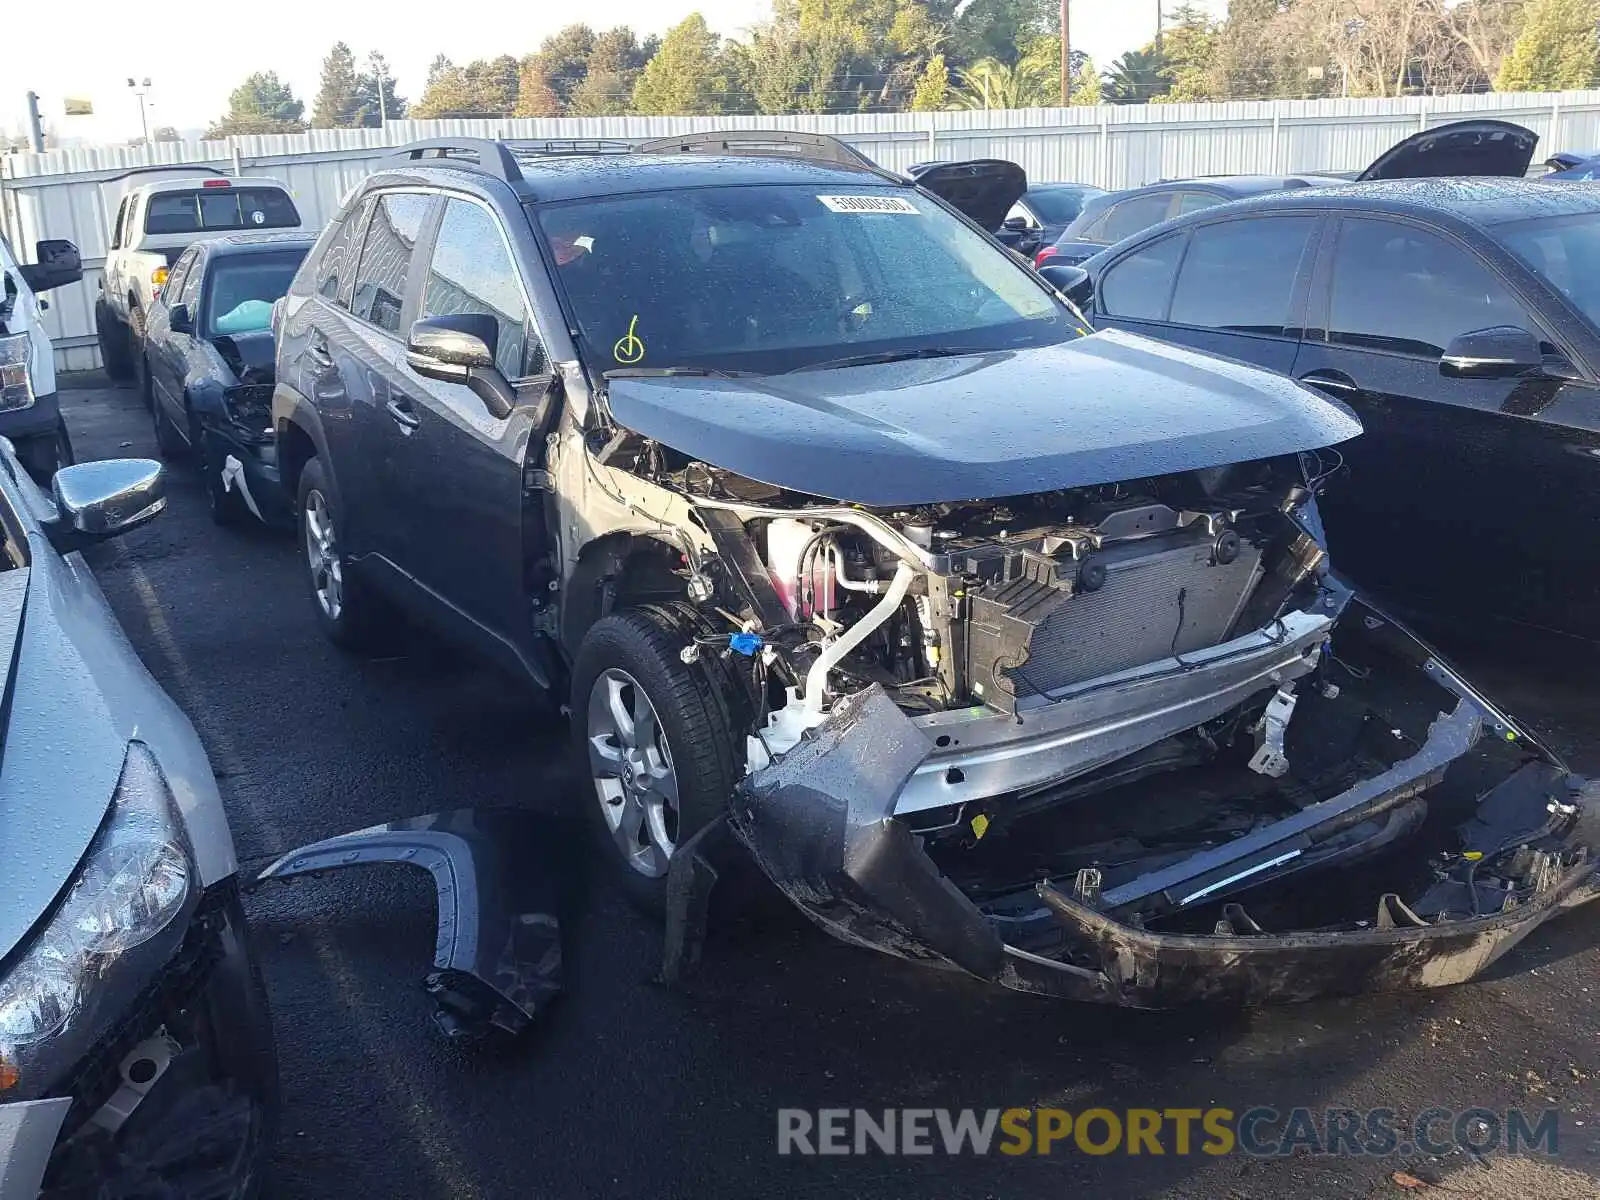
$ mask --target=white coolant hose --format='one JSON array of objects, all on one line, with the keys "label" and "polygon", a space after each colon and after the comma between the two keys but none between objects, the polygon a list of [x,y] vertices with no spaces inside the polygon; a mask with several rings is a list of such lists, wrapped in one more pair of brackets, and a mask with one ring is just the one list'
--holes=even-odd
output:
[{"label": "white coolant hose", "polygon": [[844,571],[844,559],[836,542],[831,539],[826,544],[826,553],[831,557],[834,567],[834,580],[840,588],[850,591],[872,594],[879,594],[883,589],[882,580],[874,579],[853,580],[847,577]]},{"label": "white coolant hose", "polygon": [[807,712],[818,715],[822,712],[828,674],[837,664],[897,611],[906,596],[916,571],[909,563],[901,561],[882,599],[860,620],[834,641],[825,647],[807,674],[804,705]]}]

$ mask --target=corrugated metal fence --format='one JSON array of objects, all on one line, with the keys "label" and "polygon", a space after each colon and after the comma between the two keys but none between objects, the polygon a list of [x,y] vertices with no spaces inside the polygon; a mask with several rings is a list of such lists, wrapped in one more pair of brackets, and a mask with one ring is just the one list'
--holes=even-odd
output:
[{"label": "corrugated metal fence", "polygon": [[764,117],[634,117],[558,119],[399,121],[375,130],[316,130],[305,134],[242,137],[221,141],[16,154],[0,158],[0,223],[19,255],[31,262],[35,240],[67,237],[79,246],[85,262],[85,282],[52,293],[48,321],[60,369],[88,369],[98,364],[92,310],[118,187],[107,182],[132,167],[160,164],[197,164],[278,177],[288,185],[307,220],[319,224],[329,219],[342,195],[371,169],[386,147],[435,136],[645,139],[685,132],[732,128],[786,128],[828,133],[845,139],[885,167],[900,169],[924,160],[996,157],[1018,161],[1033,180],[1074,180],[1116,189],[1195,175],[1360,169],[1400,138],[1428,126],[1471,114],[1521,122],[1539,133],[1541,153],[1600,146],[1600,90],[1366,100],[1283,101],[896,114]]}]

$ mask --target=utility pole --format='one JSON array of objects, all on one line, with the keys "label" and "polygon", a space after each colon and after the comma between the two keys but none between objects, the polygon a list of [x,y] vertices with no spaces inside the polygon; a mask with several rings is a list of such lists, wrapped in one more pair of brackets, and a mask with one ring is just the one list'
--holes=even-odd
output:
[{"label": "utility pole", "polygon": [[1156,21],[1154,43],[1155,54],[1159,57],[1162,50],[1162,29],[1163,23],[1162,0],[1156,0]]},{"label": "utility pole", "polygon": [[386,78],[382,65],[374,64],[376,68],[374,74],[377,85],[380,114],[380,127],[386,126],[387,122],[386,97]]},{"label": "utility pole", "polygon": [[1061,53],[1060,102],[1062,107],[1070,106],[1071,82],[1069,17],[1069,0],[1060,0],[1060,47]]},{"label": "utility pole", "polygon": [[42,153],[44,149],[44,139],[42,121],[39,105],[39,96],[30,90],[26,95],[30,146],[33,152]]},{"label": "utility pole", "polygon": [[150,140],[146,109],[146,96],[151,86],[151,81],[149,77],[144,78],[141,83],[130,76],[127,80],[127,86],[133,90],[138,99],[142,130],[145,145],[150,146]]}]

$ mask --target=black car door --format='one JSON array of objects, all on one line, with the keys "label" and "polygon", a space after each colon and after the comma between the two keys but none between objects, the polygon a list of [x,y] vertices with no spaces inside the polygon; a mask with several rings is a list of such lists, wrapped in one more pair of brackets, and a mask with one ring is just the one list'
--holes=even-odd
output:
[{"label": "black car door", "polygon": [[532,630],[525,573],[526,521],[542,520],[542,507],[525,502],[524,467],[530,445],[542,442],[551,374],[548,361],[530,316],[531,308],[512,253],[510,236],[493,210],[474,198],[448,196],[428,255],[418,263],[417,319],[460,314],[493,315],[497,326],[496,365],[523,400],[505,418],[496,418],[466,384],[427,379],[404,367],[390,403],[382,450],[376,459],[395,534],[389,553],[398,566],[419,583],[439,615],[483,651],[513,667],[526,658]]},{"label": "black car door", "polygon": [[1101,273],[1094,301],[1094,320],[1099,327],[1116,326],[1286,373],[1293,367],[1320,218],[1311,212],[1234,218],[1192,227],[1119,258]]},{"label": "black car door", "polygon": [[[1315,296],[1293,371],[1297,377],[1350,404],[1364,424],[1365,435],[1340,447],[1349,475],[1332,481],[1322,503],[1334,564],[1359,583],[1397,593],[1439,609],[1570,627],[1574,613],[1594,612],[1597,574],[1591,556],[1575,551],[1574,532],[1586,527],[1597,474],[1592,435],[1575,435],[1550,417],[1579,399],[1557,393],[1592,390],[1588,384],[1558,378],[1574,372],[1547,327],[1509,281],[1465,242],[1445,231],[1399,220],[1352,216],[1339,219],[1320,258]],[[1441,355],[1453,337],[1493,326],[1519,326],[1541,339],[1548,372],[1515,378],[1453,378],[1441,372]]]},{"label": "black car door", "polygon": [[415,385],[405,365],[405,336],[418,282],[413,255],[437,209],[437,196],[394,189],[379,193],[368,217],[349,304],[349,316],[331,329],[334,336],[312,341],[307,352],[314,360],[325,357],[337,382],[337,408],[319,403],[325,432],[334,448],[347,537],[361,556],[376,559],[374,577],[403,601],[411,600],[404,575],[393,570],[409,539],[407,515],[386,488],[383,456],[392,452],[396,427],[412,419]]},{"label": "black car door", "polygon": [[[165,413],[172,426],[187,437],[190,431],[184,407],[184,390],[189,358],[193,345],[198,302],[207,257],[202,246],[186,249],[178,259],[160,298],[153,304],[147,317],[146,359],[150,373],[152,401]],[[171,326],[171,310],[182,305],[191,319],[187,330],[174,330]]]}]

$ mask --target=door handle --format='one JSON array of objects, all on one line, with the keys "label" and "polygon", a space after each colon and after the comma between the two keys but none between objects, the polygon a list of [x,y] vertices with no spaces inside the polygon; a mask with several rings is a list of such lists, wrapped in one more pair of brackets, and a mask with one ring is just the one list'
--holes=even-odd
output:
[{"label": "door handle", "polygon": [[326,345],[319,342],[313,342],[308,345],[307,354],[315,363],[324,368],[331,368],[333,364],[333,358]]},{"label": "door handle", "polygon": [[403,398],[397,398],[389,400],[386,406],[386,410],[394,420],[404,435],[408,436],[420,426],[420,420],[411,408],[409,401]]},{"label": "door handle", "polygon": [[1316,370],[1299,377],[1299,381],[1337,395],[1352,395],[1362,390],[1352,378],[1342,372],[1334,370]]}]

